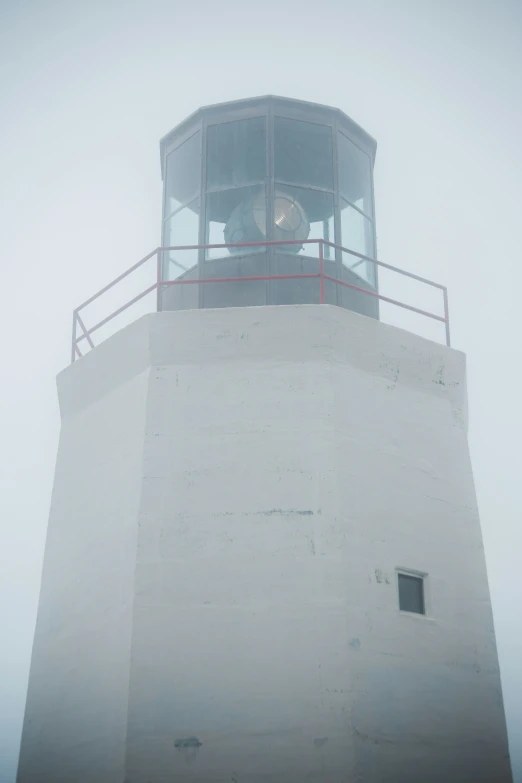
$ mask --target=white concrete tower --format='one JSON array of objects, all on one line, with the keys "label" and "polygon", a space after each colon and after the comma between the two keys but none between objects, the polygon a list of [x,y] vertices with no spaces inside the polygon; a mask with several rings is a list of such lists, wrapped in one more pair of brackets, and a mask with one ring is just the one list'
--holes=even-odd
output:
[{"label": "white concrete tower", "polygon": [[344,114],[326,107],[269,97],[200,110],[163,140],[161,150],[165,186],[163,246],[199,245],[199,249],[159,251],[158,311],[126,326],[60,374],[58,384],[62,422],[17,783],[448,783],[508,783],[512,780],[486,568],[468,448],[465,361],[462,353],[379,321],[372,178],[375,142]]}]

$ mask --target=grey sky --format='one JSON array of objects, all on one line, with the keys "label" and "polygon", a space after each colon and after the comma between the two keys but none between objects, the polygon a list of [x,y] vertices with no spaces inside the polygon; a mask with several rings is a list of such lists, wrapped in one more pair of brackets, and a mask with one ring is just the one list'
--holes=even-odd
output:
[{"label": "grey sky", "polygon": [[379,258],[449,285],[453,345],[467,352],[471,447],[488,563],[514,769],[522,782],[522,630],[519,619],[522,594],[519,554],[522,549],[521,517],[518,496],[521,434],[519,305],[522,276],[517,228],[522,200],[522,53],[522,4],[505,0],[320,0],[247,2],[82,0],[0,0],[0,260],[0,332],[2,345],[0,415],[0,783],[14,782],[59,424],[54,375],[68,363],[72,308],[158,244],[161,212],[158,140],[197,106],[270,92],[340,107],[378,140],[375,183]]}]

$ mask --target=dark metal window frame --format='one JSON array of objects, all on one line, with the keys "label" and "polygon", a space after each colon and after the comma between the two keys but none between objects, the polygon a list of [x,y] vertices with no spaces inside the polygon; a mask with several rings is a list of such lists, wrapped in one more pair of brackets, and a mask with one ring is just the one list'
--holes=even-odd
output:
[{"label": "dark metal window frame", "polygon": [[[399,611],[404,613],[423,617],[427,615],[426,606],[426,578],[427,574],[421,572],[404,569],[397,569],[397,594],[399,609]],[[422,611],[418,612],[407,609],[403,609],[401,605],[401,592],[400,588],[401,578],[414,580],[421,584],[421,599]]]}]

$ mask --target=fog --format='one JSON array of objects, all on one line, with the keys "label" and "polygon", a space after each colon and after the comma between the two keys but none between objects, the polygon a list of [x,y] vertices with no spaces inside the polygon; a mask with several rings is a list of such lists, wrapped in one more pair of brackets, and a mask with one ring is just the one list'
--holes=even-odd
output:
[{"label": "fog", "polygon": [[505,0],[353,0],[229,2],[145,0],[0,0],[0,262],[0,376],[0,782],[12,783],[15,778],[59,426],[54,376],[69,362],[71,314],[76,305],[159,244],[162,211],[158,139],[201,105],[271,93],[338,106],[378,140],[375,191],[379,259],[448,285],[453,346],[467,353],[471,449],[485,544],[514,771],[522,783],[522,629],[519,622],[522,588],[519,553],[522,549],[521,517],[517,497],[521,430],[519,297],[522,284],[518,230],[522,200],[521,3]]}]

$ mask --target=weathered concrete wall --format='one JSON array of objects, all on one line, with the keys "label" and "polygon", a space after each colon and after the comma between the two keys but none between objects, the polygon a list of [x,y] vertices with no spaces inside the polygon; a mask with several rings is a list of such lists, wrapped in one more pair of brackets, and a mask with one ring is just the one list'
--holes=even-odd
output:
[{"label": "weathered concrete wall", "polygon": [[[117,783],[124,778],[134,579],[143,457],[143,439],[148,381],[146,339],[140,343],[140,332],[146,324],[134,324],[126,335],[119,333],[112,346],[107,343],[59,376],[62,425],[48,530],[18,774],[19,783]],[[130,338],[133,348],[129,353],[129,346],[124,337]],[[113,349],[121,352],[115,363]]]},{"label": "weathered concrete wall", "polygon": [[[77,758],[74,781],[123,781],[122,745],[127,783],[281,783],[367,781],[371,783],[507,783],[511,780],[496,651],[481,536],[467,446],[464,356],[457,352],[336,307],[297,306],[161,313],[141,320],[64,373],[60,384],[65,415],[50,526],[38,625],[45,631],[46,612],[70,629],[81,668],[64,679],[74,652],[61,633],[48,629],[52,651],[36,639],[27,712],[40,727],[53,710],[55,726],[45,753],[26,721],[19,783],[67,779],[54,773],[62,759]],[[87,621],[63,604],[85,595],[91,618],[108,604],[121,609],[122,627],[78,652]],[[398,612],[397,567],[426,572],[427,617]],[[60,582],[55,570],[81,572],[82,551],[91,555],[80,582]],[[70,457],[90,435],[95,445],[87,462]],[[95,726],[93,704],[114,716],[112,725]],[[119,580],[104,566],[117,552],[122,561]],[[118,472],[111,457],[98,466],[96,453],[120,453]],[[83,489],[86,463],[95,500]],[[24,756],[44,766],[47,774],[39,777]],[[54,691],[67,695],[67,718]],[[79,753],[89,746],[94,765]],[[124,557],[116,546],[121,535]]]}]

